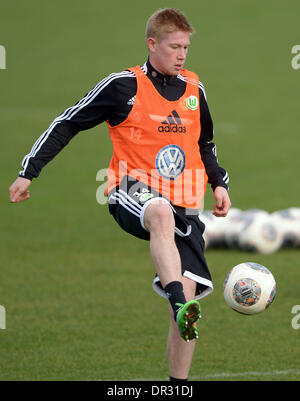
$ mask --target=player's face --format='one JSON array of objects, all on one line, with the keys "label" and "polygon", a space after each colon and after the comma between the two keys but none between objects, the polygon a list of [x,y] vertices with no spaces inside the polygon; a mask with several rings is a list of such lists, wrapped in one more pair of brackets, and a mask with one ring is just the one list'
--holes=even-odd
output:
[{"label": "player's face", "polygon": [[152,38],[148,38],[149,58],[150,62],[153,66],[157,70],[162,73],[170,75],[178,75],[183,67],[186,59],[188,48],[190,44],[190,33],[181,31],[176,31],[166,35],[161,41],[157,41],[156,39]]}]

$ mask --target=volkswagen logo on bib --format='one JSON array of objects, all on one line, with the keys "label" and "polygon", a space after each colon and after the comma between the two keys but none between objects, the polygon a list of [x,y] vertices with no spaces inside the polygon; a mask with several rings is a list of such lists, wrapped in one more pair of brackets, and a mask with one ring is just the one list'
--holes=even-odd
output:
[{"label": "volkswagen logo on bib", "polygon": [[173,144],[164,147],[159,151],[156,157],[156,168],[159,174],[163,177],[167,179],[173,180],[177,178],[177,177],[181,175],[185,167],[185,155],[182,149],[177,145]]}]

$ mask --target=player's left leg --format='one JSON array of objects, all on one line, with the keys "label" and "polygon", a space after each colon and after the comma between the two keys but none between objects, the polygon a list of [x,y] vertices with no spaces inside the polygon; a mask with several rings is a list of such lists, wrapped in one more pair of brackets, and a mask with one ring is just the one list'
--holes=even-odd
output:
[{"label": "player's left leg", "polygon": [[[181,379],[187,379],[188,377],[196,343],[196,340],[194,340],[187,342],[181,337],[179,332],[178,327],[174,319],[174,313],[171,307],[170,309],[170,326],[168,338],[167,350],[167,354],[169,366],[170,377]],[[187,301],[193,300],[195,296],[196,286],[196,282],[183,276],[183,281],[184,293]]]}]

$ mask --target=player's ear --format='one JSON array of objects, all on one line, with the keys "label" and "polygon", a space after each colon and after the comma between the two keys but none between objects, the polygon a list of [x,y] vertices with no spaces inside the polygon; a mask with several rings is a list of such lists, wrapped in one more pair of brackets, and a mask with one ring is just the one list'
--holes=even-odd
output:
[{"label": "player's ear", "polygon": [[148,37],[150,38],[147,38],[147,45],[150,52],[155,52],[156,45],[156,41],[157,42],[155,38],[152,37]]}]

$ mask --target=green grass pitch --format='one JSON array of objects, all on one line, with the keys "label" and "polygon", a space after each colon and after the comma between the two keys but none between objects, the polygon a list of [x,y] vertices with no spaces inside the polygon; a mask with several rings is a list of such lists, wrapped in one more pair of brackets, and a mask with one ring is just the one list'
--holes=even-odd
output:
[{"label": "green grass pitch", "polygon": [[[241,1],[189,2],[183,7],[180,1],[125,2],[72,1],[28,2],[0,2],[0,44],[6,48],[6,69],[0,70],[1,189],[0,228],[0,304],[6,308],[6,330],[0,330],[0,380],[143,380],[168,378],[168,370],[165,356],[168,315],[167,303],[152,291],[151,285],[154,272],[147,244],[122,232],[110,216],[106,207],[96,203],[97,170],[107,167],[111,154],[111,145],[105,124],[77,135],[31,186],[31,199],[23,204],[10,205],[8,201],[8,187],[17,176],[22,158],[57,115],[77,101],[100,80],[109,74],[144,62],[147,57],[144,35],[146,18],[159,7],[172,6],[183,10],[196,29],[186,67],[197,72],[205,87],[214,123],[219,162],[230,172],[230,194],[233,206],[241,209],[260,208],[270,212],[299,205],[299,105],[300,71],[292,68],[292,46],[299,44],[299,1],[292,0],[285,5],[279,1]],[[192,380],[300,380],[300,331],[292,328],[292,306],[300,304],[299,284],[300,280],[299,250],[280,250],[271,256],[221,250],[208,251],[207,256],[215,287],[214,292],[202,301],[203,316],[199,338],[190,374]],[[222,284],[228,269],[243,261],[253,261],[266,265],[277,279],[277,295],[273,304],[265,313],[254,316],[243,316],[230,310],[223,301]],[[204,205],[209,209],[214,204],[210,188]]]}]

